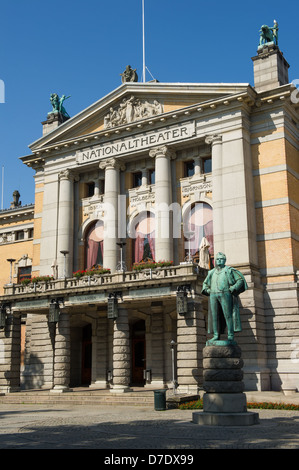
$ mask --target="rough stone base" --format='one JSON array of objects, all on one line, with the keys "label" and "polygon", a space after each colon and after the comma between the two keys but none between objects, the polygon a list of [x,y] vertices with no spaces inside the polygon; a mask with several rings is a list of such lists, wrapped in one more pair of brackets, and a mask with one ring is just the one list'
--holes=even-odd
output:
[{"label": "rough stone base", "polygon": [[212,413],[243,413],[247,411],[247,404],[246,395],[243,393],[206,393],[203,397],[203,408],[205,412]]},{"label": "rough stone base", "polygon": [[244,388],[242,367],[243,363],[241,356],[241,349],[235,344],[229,345],[214,345],[206,346],[203,351],[203,364],[204,368],[203,372],[204,382],[203,387],[206,392],[203,397],[203,412],[197,412],[193,413],[193,422],[196,424],[218,426],[245,426],[259,423],[259,417],[258,413],[247,412],[247,401],[246,396],[243,392]]},{"label": "rough stone base", "polygon": [[245,426],[250,425],[259,424],[259,417],[258,413],[249,412],[239,413],[211,413],[203,411],[204,412],[193,412],[192,419],[193,423],[200,425],[223,426]]}]

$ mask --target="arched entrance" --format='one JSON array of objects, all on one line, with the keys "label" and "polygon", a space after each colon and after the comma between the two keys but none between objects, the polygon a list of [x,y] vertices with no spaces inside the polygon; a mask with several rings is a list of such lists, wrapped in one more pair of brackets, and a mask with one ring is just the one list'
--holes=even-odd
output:
[{"label": "arched entrance", "polygon": [[145,329],[145,320],[139,320],[132,325],[131,335],[132,341],[132,377],[131,381],[133,386],[142,386],[145,384],[144,375],[144,371],[146,367],[146,352]]}]

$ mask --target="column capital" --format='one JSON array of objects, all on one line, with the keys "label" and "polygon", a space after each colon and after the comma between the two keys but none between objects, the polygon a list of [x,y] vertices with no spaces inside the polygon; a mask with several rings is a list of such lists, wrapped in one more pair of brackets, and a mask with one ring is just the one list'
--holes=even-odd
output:
[{"label": "column capital", "polygon": [[212,145],[216,143],[222,143],[222,136],[218,134],[212,134],[214,135],[209,135],[205,137],[205,143],[209,145]]},{"label": "column capital", "polygon": [[110,158],[108,159],[107,159],[100,161],[99,166],[100,169],[104,169],[105,170],[109,168],[110,169],[115,169],[124,171],[126,168],[125,164],[121,161],[115,158]]},{"label": "column capital", "polygon": [[164,157],[172,159],[176,159],[176,155],[174,151],[167,146],[165,145],[163,146],[153,147],[155,148],[151,149],[149,153],[150,157],[154,158],[157,157]]},{"label": "column capital", "polygon": [[72,171],[68,169],[67,169],[60,172],[59,171],[58,177],[60,181],[63,180],[67,180],[72,182],[77,181],[79,181],[79,176],[77,175]]}]

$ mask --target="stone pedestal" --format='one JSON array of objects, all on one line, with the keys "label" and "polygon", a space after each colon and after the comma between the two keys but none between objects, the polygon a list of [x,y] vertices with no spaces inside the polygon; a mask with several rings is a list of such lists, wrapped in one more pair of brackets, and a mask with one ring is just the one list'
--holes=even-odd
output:
[{"label": "stone pedestal", "polygon": [[231,344],[223,346],[214,345],[212,346],[206,346],[203,350],[203,372],[204,382],[203,386],[205,393],[203,399],[203,412],[199,412],[193,413],[193,422],[197,424],[206,425],[211,425],[240,426],[258,424],[258,413],[247,412],[247,406],[246,395],[244,394],[243,371],[242,372],[243,361],[241,357],[241,350],[237,345]]},{"label": "stone pedestal", "polygon": [[278,47],[279,46],[269,44],[259,47],[257,56],[252,57],[254,68],[254,86],[257,92],[260,92],[276,88],[289,83],[289,78],[288,73],[289,65]]}]

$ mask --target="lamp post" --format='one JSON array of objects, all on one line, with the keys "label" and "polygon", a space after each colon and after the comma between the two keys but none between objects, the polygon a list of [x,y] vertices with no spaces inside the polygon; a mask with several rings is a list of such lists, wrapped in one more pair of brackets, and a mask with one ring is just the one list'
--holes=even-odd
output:
[{"label": "lamp post", "polygon": [[126,266],[124,262],[123,261],[123,248],[126,244],[126,242],[118,242],[117,244],[120,248],[121,256],[121,260],[119,264],[118,264],[116,268],[117,270],[122,272],[126,271]]},{"label": "lamp post", "polygon": [[196,233],[193,231],[187,231],[189,232],[185,232],[185,234],[188,238],[188,254],[186,258],[187,263],[188,262],[192,262],[193,260],[191,254],[191,237]]},{"label": "lamp post", "polygon": [[170,343],[171,347],[172,363],[172,373],[173,391],[174,396],[176,393],[176,389],[175,372],[175,353],[174,348],[177,344],[173,339]]},{"label": "lamp post", "polygon": [[16,259],[13,259],[11,258],[6,260],[10,263],[10,281],[9,283],[11,286],[12,282],[12,266],[14,261],[15,263]]},{"label": "lamp post", "polygon": [[59,252],[64,255],[64,274],[63,276],[65,280],[66,278],[66,255],[70,252],[66,250],[63,250]]}]

